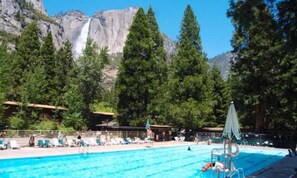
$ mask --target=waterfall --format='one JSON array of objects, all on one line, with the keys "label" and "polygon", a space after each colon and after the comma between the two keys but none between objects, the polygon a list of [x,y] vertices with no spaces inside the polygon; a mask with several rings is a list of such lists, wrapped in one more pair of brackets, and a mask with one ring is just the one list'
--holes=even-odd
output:
[{"label": "waterfall", "polygon": [[88,36],[90,23],[91,19],[88,19],[87,23],[85,24],[84,25],[81,30],[80,34],[75,43],[75,49],[74,51],[75,55],[74,55],[76,58],[82,55],[84,49],[85,49]]}]

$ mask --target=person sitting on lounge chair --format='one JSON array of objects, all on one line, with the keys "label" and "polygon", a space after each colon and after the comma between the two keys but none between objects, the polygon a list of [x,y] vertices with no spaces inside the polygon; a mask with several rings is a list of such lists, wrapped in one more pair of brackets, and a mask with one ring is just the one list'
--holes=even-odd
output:
[{"label": "person sitting on lounge chair", "polygon": [[85,146],[85,144],[80,135],[78,135],[77,140],[78,138],[77,143],[77,145],[80,146]]}]

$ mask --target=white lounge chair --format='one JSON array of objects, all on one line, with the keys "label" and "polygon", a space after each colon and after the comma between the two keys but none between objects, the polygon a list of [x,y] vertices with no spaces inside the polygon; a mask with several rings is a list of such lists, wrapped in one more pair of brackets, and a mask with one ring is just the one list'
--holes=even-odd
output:
[{"label": "white lounge chair", "polygon": [[77,146],[75,140],[76,139],[67,139],[67,143],[68,147],[73,147]]},{"label": "white lounge chair", "polygon": [[60,142],[59,144],[59,140],[57,138],[53,138],[53,146],[56,147],[62,147],[63,146]]},{"label": "white lounge chair", "polygon": [[185,137],[183,136],[181,136],[180,139],[181,142],[185,141]]},{"label": "white lounge chair", "polygon": [[90,139],[89,137],[89,145],[92,146],[98,146],[100,144],[97,143],[95,138],[91,137]]},{"label": "white lounge chair", "polygon": [[178,141],[176,142],[180,141],[179,137],[175,136],[177,137],[174,137],[175,141]]},{"label": "white lounge chair", "polygon": [[140,139],[139,137],[135,137],[134,142],[134,143],[141,144],[145,143],[145,141]]},{"label": "white lounge chair", "polygon": [[17,143],[16,140],[10,140],[9,145],[10,143],[10,148],[13,149],[20,149],[20,147]]}]

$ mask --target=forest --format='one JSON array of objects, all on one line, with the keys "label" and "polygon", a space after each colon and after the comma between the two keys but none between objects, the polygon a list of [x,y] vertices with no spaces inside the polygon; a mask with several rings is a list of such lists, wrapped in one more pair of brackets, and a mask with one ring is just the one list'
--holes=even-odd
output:
[{"label": "forest", "polygon": [[[102,79],[102,69],[111,61],[107,48],[100,48],[89,38],[82,55],[77,59],[73,57],[71,43],[66,41],[61,49],[55,49],[51,32],[42,39],[36,22],[27,24],[21,35],[15,38],[15,50],[8,49],[8,41],[2,38],[0,49],[0,102],[15,101],[22,103],[15,114],[8,118],[4,118],[5,106],[0,104],[0,131],[7,126],[11,129],[28,130],[88,130],[92,111],[105,111],[117,113],[115,118],[121,125],[130,126],[144,126],[147,119],[152,124],[163,124],[196,130],[205,127],[223,127],[226,119],[227,112],[230,102],[234,100],[241,128],[258,133],[263,133],[269,129],[297,129],[297,0],[231,0],[229,10],[225,13],[231,20],[234,27],[233,37],[230,41],[233,47],[230,73],[227,80],[223,80],[221,73],[217,66],[210,67],[207,63],[208,59],[204,52],[200,37],[200,26],[190,5],[186,7],[180,27],[180,33],[178,37],[176,55],[168,57],[164,48],[163,40],[152,6],[145,12],[141,7],[135,16],[125,43],[115,85],[110,90],[103,86]],[[34,103],[66,107],[68,109],[62,113],[63,120],[40,118],[35,109],[28,109],[28,103]]]}]

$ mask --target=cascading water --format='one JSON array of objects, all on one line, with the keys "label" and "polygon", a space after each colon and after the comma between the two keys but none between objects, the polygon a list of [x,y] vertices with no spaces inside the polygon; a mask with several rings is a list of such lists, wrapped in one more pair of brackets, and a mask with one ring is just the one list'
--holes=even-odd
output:
[{"label": "cascading water", "polygon": [[88,22],[85,24],[84,25],[81,30],[80,34],[77,40],[76,39],[75,48],[75,56],[76,58],[82,55],[84,49],[85,49],[88,36],[90,23],[91,19],[88,19]]}]

